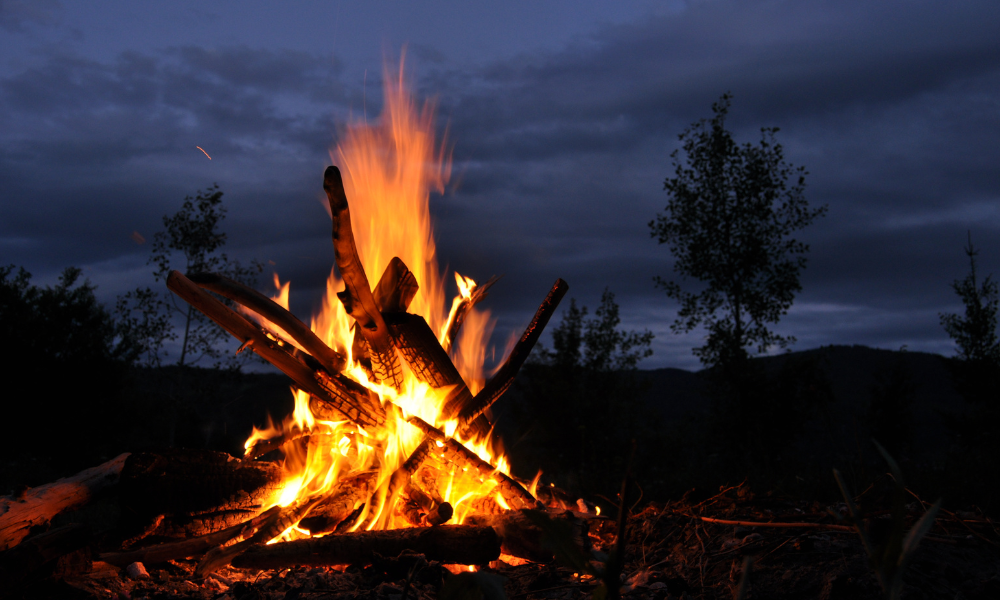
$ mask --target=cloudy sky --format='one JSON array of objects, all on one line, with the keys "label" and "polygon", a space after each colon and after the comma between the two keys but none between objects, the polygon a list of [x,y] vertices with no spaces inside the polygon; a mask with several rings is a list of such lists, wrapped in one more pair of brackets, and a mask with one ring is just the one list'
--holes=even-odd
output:
[{"label": "cloudy sky", "polygon": [[432,202],[441,261],[477,279],[504,274],[486,304],[498,318],[499,337],[521,329],[557,276],[570,282],[570,296],[593,309],[606,285],[616,294],[626,328],[653,330],[655,355],[643,366],[698,368],[690,349],[702,343],[700,334],[677,336],[668,330],[677,306],[651,283],[655,275],[671,276],[671,255],[651,238],[647,223],[666,205],[663,183],[681,130],[711,113],[711,103],[728,90],[734,97],[728,125],[739,142],[756,141],[762,126],[777,126],[788,161],[808,168],[806,196],[813,206],[828,205],[828,214],[797,236],[812,246],[800,296],[778,330],[798,337],[797,350],[842,343],[952,354],[952,345],[938,323],[938,313],[962,308],[949,285],[969,268],[962,249],[971,230],[982,272],[1000,274],[1000,7],[994,0],[960,2],[776,1],[602,2],[594,1],[418,2],[76,2],[0,0],[0,264],[24,265],[39,283],[52,283],[64,266],[80,265],[105,301],[137,285],[151,284],[147,245],[136,244],[133,231],[150,238],[187,195],[217,182],[225,193],[230,254],[269,261],[292,286],[294,313],[309,317],[333,260],[320,180],[338,131],[352,116],[380,114],[382,59],[397,62],[405,45],[407,73],[420,99],[437,99],[439,132],[447,131],[455,162],[451,186]]}]

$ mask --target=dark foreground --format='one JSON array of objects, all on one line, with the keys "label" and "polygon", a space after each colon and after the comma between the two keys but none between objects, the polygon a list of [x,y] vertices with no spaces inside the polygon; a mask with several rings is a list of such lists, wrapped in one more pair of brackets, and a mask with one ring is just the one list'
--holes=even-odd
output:
[{"label": "dark foreground", "polygon": [[[731,599],[737,596],[747,557],[750,561],[745,598],[790,599],[859,599],[884,597],[856,533],[846,530],[832,514],[843,513],[846,507],[754,496],[744,487],[734,487],[699,503],[686,500],[646,505],[630,516],[621,594],[627,599]],[[91,559],[98,546],[60,558],[33,575],[21,590],[6,589],[3,597],[44,598],[161,599],[194,598],[218,600],[372,599],[401,600],[441,598],[588,598],[599,583],[594,578],[552,562],[548,564],[494,562],[472,575],[455,576],[446,567],[413,554],[381,558],[376,564],[343,569],[303,567],[266,572],[226,568],[202,580],[192,576],[197,559],[145,566],[149,575],[131,577],[126,571]],[[980,514],[942,512],[929,536],[923,540],[906,574],[902,598],[933,598],[994,599],[1000,597],[1000,537],[995,523]],[[867,526],[876,542],[890,515],[875,485],[859,499],[868,512]],[[610,519],[591,520],[590,540],[599,557],[615,543],[616,524]],[[906,508],[908,527],[918,518],[926,506],[915,498]],[[702,518],[744,522],[740,525],[712,523]],[[796,526],[772,526],[787,523],[808,524]]]}]

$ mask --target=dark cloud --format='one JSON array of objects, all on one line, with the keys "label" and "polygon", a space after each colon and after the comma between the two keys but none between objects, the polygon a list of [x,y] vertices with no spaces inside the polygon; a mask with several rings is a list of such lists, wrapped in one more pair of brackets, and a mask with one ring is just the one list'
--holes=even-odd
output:
[{"label": "dark cloud", "polygon": [[[780,327],[807,347],[833,342],[943,351],[948,345],[936,315],[956,305],[949,284],[968,268],[961,251],[968,229],[976,236],[983,272],[1000,272],[1000,174],[996,141],[1000,136],[1000,10],[994,2],[951,3],[695,2],[676,12],[602,27],[563,46],[474,65],[427,43],[410,45],[420,95],[438,98],[440,131],[449,133],[456,163],[449,191],[433,201],[441,261],[477,279],[504,274],[486,304],[498,319],[496,342],[523,327],[557,275],[570,282],[570,295],[594,308],[606,286],[616,293],[626,327],[655,330],[657,355],[649,365],[697,366],[689,348],[700,344],[699,333],[676,337],[668,330],[675,308],[652,283],[653,275],[671,276],[672,258],[649,235],[647,224],[666,203],[662,187],[680,131],[709,115],[711,103],[726,89],[736,94],[728,123],[740,141],[755,142],[761,126],[779,126],[788,161],[808,168],[807,196],[814,205],[828,204],[830,213],[799,236],[812,245],[800,299]],[[293,308],[305,318],[315,306],[333,260],[319,180],[336,132],[351,115],[374,119],[381,107],[380,72],[356,77],[358,66],[322,52],[243,44],[185,45],[150,52],[128,51],[106,60],[49,48],[0,79],[0,246],[6,259],[52,274],[68,264],[85,264],[103,291],[123,290],[143,272],[147,249],[130,240],[134,230],[149,238],[186,195],[218,181],[227,194],[231,252],[273,262],[280,275],[293,281]],[[17,17],[21,29],[34,17]]]}]

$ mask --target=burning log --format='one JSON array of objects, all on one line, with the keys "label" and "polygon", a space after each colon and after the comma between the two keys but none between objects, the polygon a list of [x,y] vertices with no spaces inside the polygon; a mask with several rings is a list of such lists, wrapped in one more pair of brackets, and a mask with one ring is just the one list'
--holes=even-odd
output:
[{"label": "burning log", "polygon": [[499,277],[494,276],[486,282],[475,287],[471,292],[469,296],[461,299],[456,309],[443,340],[442,346],[445,351],[449,351],[453,346],[459,331],[467,315],[472,308],[487,296],[488,289],[499,280]]},{"label": "burning log", "polygon": [[457,385],[464,389],[466,386],[453,363],[433,332],[422,317],[407,313],[399,313],[386,316],[386,322],[397,347],[416,377],[434,388],[439,388]]},{"label": "burning log", "polygon": [[377,471],[367,471],[341,478],[324,500],[311,511],[299,524],[302,528],[308,530],[314,535],[332,532],[337,526],[351,515],[361,505],[366,502],[373,492],[377,481]]},{"label": "burning log", "polygon": [[89,502],[100,491],[118,482],[120,474],[129,454],[125,453],[101,465],[82,471],[76,475],[58,480],[52,483],[35,487],[15,496],[5,496],[0,499],[0,550],[5,550],[18,544],[34,530],[47,526],[53,517],[64,511],[81,506]]},{"label": "burning log", "polygon": [[202,288],[210,290],[231,300],[258,314],[284,332],[298,345],[316,359],[333,374],[342,371],[347,360],[319,339],[313,331],[288,311],[271,299],[241,283],[215,273],[197,273],[188,275],[188,278]]},{"label": "burning log", "polygon": [[345,419],[366,427],[379,427],[385,422],[385,415],[380,406],[376,408],[370,401],[366,390],[358,384],[340,375],[331,375],[317,364],[313,368],[291,354],[263,331],[201,289],[178,271],[172,271],[167,280],[168,288],[222,327],[248,347],[289,376],[300,388],[342,415],[341,420]]},{"label": "burning log", "polygon": [[389,263],[382,275],[373,293],[375,303],[383,314],[392,313],[404,313],[418,291],[419,287],[412,273],[400,258],[394,257]]},{"label": "burning log", "polygon": [[433,527],[399,529],[379,531],[361,531],[250,548],[232,561],[232,566],[239,568],[272,569],[300,565],[316,566],[361,565],[370,563],[377,554],[383,556],[396,556],[406,550],[425,555],[426,559],[453,564],[487,564],[500,556],[500,540],[495,530],[488,526],[442,525]]},{"label": "burning log", "polygon": [[407,522],[414,526],[427,526],[440,525],[450,520],[454,513],[454,509],[450,503],[437,501],[413,485],[409,485],[403,492],[409,500],[401,505],[401,512]]},{"label": "burning log", "polygon": [[[537,562],[550,562],[554,557],[552,551],[543,546],[542,539],[544,532],[530,517],[528,510],[514,510],[492,515],[469,515],[464,522],[470,525],[489,525],[495,530],[501,541],[502,553]],[[553,520],[566,523],[571,527],[573,544],[585,552],[589,550],[588,523],[570,511],[565,511],[555,514],[541,512]]]},{"label": "burning log", "polygon": [[526,329],[499,370],[473,399],[468,395],[468,391],[450,398],[445,408],[445,414],[452,415],[457,413],[459,418],[459,431],[467,436],[473,423],[491,407],[493,403],[509,389],[517,374],[567,290],[569,286],[561,278],[557,280],[540,306]]},{"label": "burning log", "polygon": [[482,459],[456,440],[448,437],[441,431],[415,416],[410,416],[406,421],[418,428],[440,446],[436,450],[440,450],[444,459],[459,465],[473,469],[483,478],[495,478],[498,483],[497,487],[500,494],[509,505],[518,508],[533,508],[539,505],[534,497],[517,482],[505,474],[499,471],[488,462]]},{"label": "burning log", "polygon": [[345,290],[338,294],[347,312],[354,318],[361,333],[367,343],[374,373],[378,380],[399,390],[402,386],[402,369],[394,350],[392,338],[376,303],[358,254],[351,225],[350,212],[339,169],[331,165],[324,174],[324,189],[327,194],[333,222],[333,241],[337,265],[345,284]]}]

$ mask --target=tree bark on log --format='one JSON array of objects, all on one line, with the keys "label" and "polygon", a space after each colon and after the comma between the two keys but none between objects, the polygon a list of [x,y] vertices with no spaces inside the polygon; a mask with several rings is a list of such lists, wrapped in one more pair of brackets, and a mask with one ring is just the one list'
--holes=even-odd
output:
[{"label": "tree bark on log", "polygon": [[402,369],[394,350],[393,341],[372,293],[370,285],[358,254],[351,226],[350,212],[340,171],[337,167],[331,166],[326,169],[323,186],[328,198],[333,224],[332,236],[337,266],[345,283],[345,290],[337,294],[346,310],[355,320],[367,344],[374,374],[379,381],[398,390],[402,388]]},{"label": "tree bark on log", "polygon": [[500,556],[500,539],[492,526],[444,525],[433,527],[400,529],[380,531],[361,531],[250,548],[232,561],[232,566],[239,568],[272,569],[296,565],[325,566],[354,564],[363,565],[371,562],[376,553],[383,556],[396,556],[406,550],[425,555],[427,559],[452,564],[487,564]]},{"label": "tree bark on log", "polygon": [[300,526],[315,535],[331,532],[343,521],[353,513],[362,504],[366,502],[374,491],[377,480],[377,471],[366,471],[341,478],[326,499],[317,506],[300,522]]},{"label": "tree bark on log", "polygon": [[316,359],[333,374],[343,370],[346,362],[345,358],[327,345],[308,327],[287,310],[259,292],[239,282],[214,273],[197,273],[188,275],[188,278],[199,286],[221,295],[254,312],[276,328],[285,333],[288,337]]},{"label": "tree bark on log", "polygon": [[298,387],[312,395],[350,421],[365,427],[377,427],[385,423],[385,413],[372,405],[364,388],[339,374],[331,375],[317,363],[315,368],[308,365],[271,339],[258,327],[220,302],[177,271],[172,271],[167,280],[168,288],[219,325],[262,357],[290,377]]},{"label": "tree bark on log", "polygon": [[464,381],[445,350],[441,346],[436,336],[422,317],[407,313],[398,313],[393,315],[386,315],[386,322],[391,332],[394,341],[401,354],[416,377],[432,387],[439,388],[456,385],[465,388]]},{"label": "tree bark on log", "polygon": [[383,314],[400,313],[405,313],[409,305],[418,291],[419,286],[412,273],[401,259],[394,257],[384,271],[373,293],[376,305]]},{"label": "tree bark on log", "polygon": [[46,527],[53,517],[66,510],[81,506],[88,502],[100,491],[117,483],[123,467],[129,454],[125,453],[101,465],[82,471],[76,475],[30,489],[16,497],[6,496],[0,498],[0,551],[16,546],[33,531]]}]

